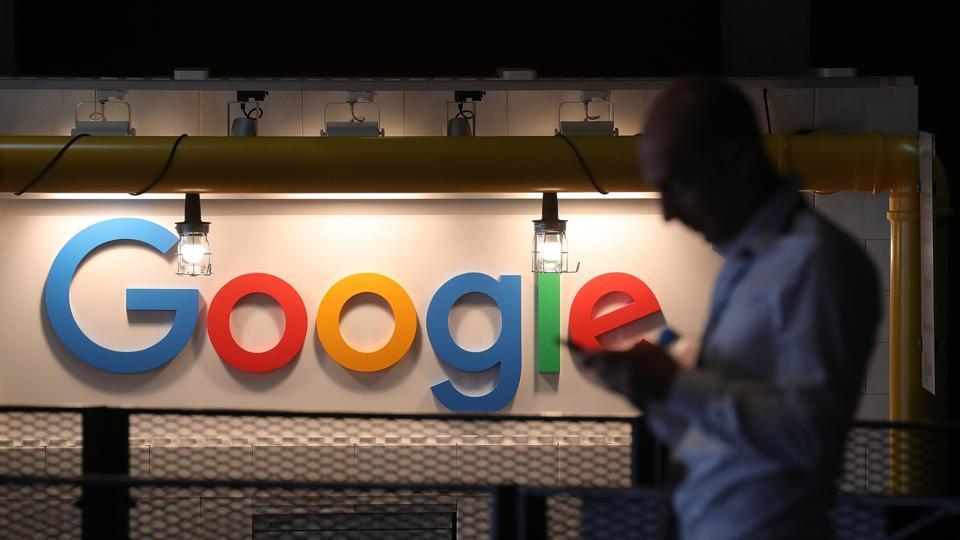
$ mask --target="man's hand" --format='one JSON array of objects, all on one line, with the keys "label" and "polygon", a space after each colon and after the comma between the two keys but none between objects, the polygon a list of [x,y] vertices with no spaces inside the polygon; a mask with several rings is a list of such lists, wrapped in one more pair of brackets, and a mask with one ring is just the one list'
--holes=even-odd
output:
[{"label": "man's hand", "polygon": [[584,351],[570,347],[570,353],[574,363],[587,378],[612,390],[623,395],[635,403],[642,403],[650,400],[659,401],[665,398],[680,367],[669,354],[660,347],[643,341],[627,351]]}]

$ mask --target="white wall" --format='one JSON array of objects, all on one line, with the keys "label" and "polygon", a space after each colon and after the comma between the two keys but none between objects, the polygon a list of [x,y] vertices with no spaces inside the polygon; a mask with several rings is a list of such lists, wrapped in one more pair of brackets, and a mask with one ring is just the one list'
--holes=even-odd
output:
[{"label": "white wall", "polygon": [[[511,411],[628,412],[624,403],[581,379],[568,362],[556,382],[534,373],[534,289],[530,265],[531,221],[539,211],[538,200],[481,201],[207,201],[204,206],[204,218],[210,220],[215,273],[210,279],[174,276],[174,260],[134,246],[112,246],[87,259],[74,280],[71,300],[79,325],[91,338],[109,348],[133,350],[151,345],[167,331],[168,319],[129,317],[124,310],[125,287],[198,287],[206,305],[229,279],[248,272],[273,272],[300,291],[312,324],[302,354],[291,366],[269,374],[252,375],[233,370],[218,359],[200,323],[192,344],[165,368],[143,375],[111,375],[94,369],[72,357],[50,333],[41,315],[40,301],[48,267],[62,245],[84,226],[114,216],[137,216],[168,226],[179,219],[180,201],[0,201],[0,227],[9,232],[0,245],[7,262],[0,267],[0,282],[8,284],[5,295],[7,320],[0,331],[5,366],[0,393],[4,403],[90,403],[330,410],[437,411],[429,387],[451,374],[460,385],[486,387],[486,377],[464,377],[440,366],[424,334],[424,322],[431,295],[444,281],[462,272],[477,271],[492,275],[521,274],[523,282],[523,332],[524,370],[522,386]],[[563,325],[574,293],[588,278],[610,271],[626,271],[644,279],[661,300],[666,320],[694,337],[700,332],[719,258],[699,239],[677,225],[662,222],[656,201],[563,201],[563,215],[569,219],[569,240],[575,258],[583,261],[582,271],[562,278]],[[351,273],[380,272],[398,281],[412,297],[420,319],[420,335],[409,357],[383,373],[355,374],[332,362],[323,352],[312,327],[320,300],[332,284]],[[279,338],[283,323],[279,307],[260,299],[247,302],[233,315],[232,327],[241,344],[253,350],[268,350]],[[455,309],[450,320],[454,335],[465,348],[481,349],[493,342],[499,330],[499,314],[493,306],[483,302]],[[371,350],[381,346],[393,327],[388,310],[371,301],[344,315],[341,331],[356,348]]]}]

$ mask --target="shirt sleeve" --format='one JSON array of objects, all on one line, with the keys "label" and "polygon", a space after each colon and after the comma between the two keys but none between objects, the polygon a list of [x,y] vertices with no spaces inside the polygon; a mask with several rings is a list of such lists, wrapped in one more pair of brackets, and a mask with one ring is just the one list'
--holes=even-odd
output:
[{"label": "shirt sleeve", "polygon": [[[775,318],[776,347],[770,360],[776,367],[776,377],[767,381],[730,376],[718,370],[703,368],[678,372],[663,406],[699,429],[732,445],[805,470],[816,470],[828,454],[842,451],[843,438],[859,397],[860,384],[873,343],[878,314],[878,293],[874,278],[853,275],[850,268],[828,272],[824,264],[815,264],[804,269],[802,282],[777,297],[771,312]],[[852,268],[865,268],[860,263]]]},{"label": "shirt sleeve", "polygon": [[688,424],[687,419],[675,411],[668,408],[664,403],[649,403],[638,405],[644,412],[646,423],[650,430],[662,441],[668,445],[673,446],[679,441],[688,428]]}]

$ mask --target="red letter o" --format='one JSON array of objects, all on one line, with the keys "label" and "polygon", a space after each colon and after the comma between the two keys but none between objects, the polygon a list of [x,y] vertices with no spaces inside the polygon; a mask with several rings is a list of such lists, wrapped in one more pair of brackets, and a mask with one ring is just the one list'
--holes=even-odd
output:
[{"label": "red letter o", "polygon": [[[303,346],[307,330],[307,316],[305,306],[302,299],[293,287],[278,277],[263,273],[253,273],[239,276],[225,284],[214,297],[209,307],[207,319],[208,336],[215,350],[222,360],[240,370],[259,373],[275,370],[290,362]],[[284,314],[285,320],[284,331],[277,345],[268,351],[260,352],[251,352],[244,349],[234,339],[230,327],[230,316],[238,301],[248,295],[256,293],[268,295],[278,302]]]}]

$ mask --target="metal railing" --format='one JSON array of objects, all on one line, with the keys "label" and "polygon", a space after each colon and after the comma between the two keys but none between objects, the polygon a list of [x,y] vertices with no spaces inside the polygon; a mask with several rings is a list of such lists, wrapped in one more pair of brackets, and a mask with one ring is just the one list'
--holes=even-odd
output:
[{"label": "metal railing", "polygon": [[[377,523],[394,532],[411,530],[418,521],[401,507],[451,508],[458,538],[503,536],[491,510],[506,498],[500,486],[523,485],[612,488],[654,483],[660,480],[660,450],[637,416],[593,417],[409,414],[315,413],[217,410],[4,407],[0,415],[0,536],[111,538],[192,536],[270,538],[294,527],[332,527],[340,537],[350,537],[350,528],[369,528],[369,514],[390,506],[392,520],[378,516]],[[446,517],[429,512],[418,516],[441,523]]]},{"label": "metal railing", "polygon": [[[212,410],[0,407],[0,538],[302,538],[668,538],[670,509],[663,485],[666,453],[636,416],[617,417],[330,413]],[[960,428],[947,425],[862,422],[853,425],[848,439],[835,519],[839,538],[912,538],[957,522],[958,492],[946,458],[955,453]]]}]

